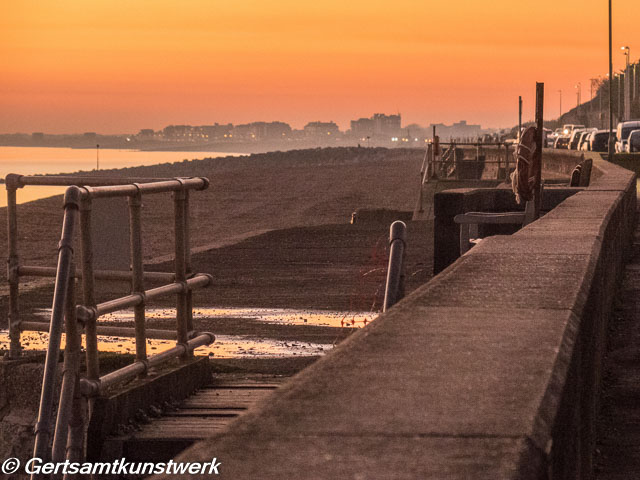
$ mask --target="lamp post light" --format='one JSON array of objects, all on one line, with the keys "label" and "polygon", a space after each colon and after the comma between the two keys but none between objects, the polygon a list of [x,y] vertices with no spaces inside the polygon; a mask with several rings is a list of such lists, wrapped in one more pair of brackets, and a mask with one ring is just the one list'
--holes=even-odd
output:
[{"label": "lamp post light", "polygon": [[628,46],[624,46],[620,49],[623,50],[623,53],[626,57],[626,66],[627,70],[630,64],[630,47]]}]

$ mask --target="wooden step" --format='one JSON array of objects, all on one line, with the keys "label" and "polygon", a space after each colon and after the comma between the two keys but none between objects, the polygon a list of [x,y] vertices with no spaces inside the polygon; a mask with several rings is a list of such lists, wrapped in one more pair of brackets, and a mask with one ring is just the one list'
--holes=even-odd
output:
[{"label": "wooden step", "polygon": [[267,397],[283,382],[286,378],[271,378],[267,381],[256,379],[215,381],[184,400],[176,410],[164,412],[162,416],[141,427],[140,430],[126,435],[115,436],[108,439],[106,448],[114,458],[124,457],[131,461],[166,461],[195,442],[221,432],[236,418],[248,410],[251,406]]}]

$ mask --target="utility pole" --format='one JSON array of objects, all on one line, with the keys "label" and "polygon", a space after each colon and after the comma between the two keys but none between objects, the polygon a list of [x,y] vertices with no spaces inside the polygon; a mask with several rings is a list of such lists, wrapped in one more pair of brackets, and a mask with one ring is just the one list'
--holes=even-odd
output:
[{"label": "utility pole", "polygon": [[99,144],[97,144],[96,147],[96,170],[99,170],[100,166],[99,168]]},{"label": "utility pole", "polygon": [[559,117],[563,116],[562,115],[562,90],[558,90],[559,96]]},{"label": "utility pole", "polygon": [[618,89],[618,121],[620,122],[624,121],[625,114],[624,110],[623,99],[623,81],[624,83],[623,76],[623,72],[618,75],[618,83],[617,81]]},{"label": "utility pole", "polygon": [[531,160],[539,167],[535,169],[534,190],[534,207],[536,218],[540,215],[541,200],[540,189],[541,181],[542,159],[543,135],[543,123],[544,91],[544,83],[536,82],[536,101],[535,110],[536,132],[535,143],[536,141],[535,158]]},{"label": "utility pole", "polygon": [[613,115],[612,92],[613,73],[612,54],[612,0],[608,0],[608,23],[609,45],[609,130],[608,153],[609,161],[613,158],[614,149],[612,132],[613,134]]}]

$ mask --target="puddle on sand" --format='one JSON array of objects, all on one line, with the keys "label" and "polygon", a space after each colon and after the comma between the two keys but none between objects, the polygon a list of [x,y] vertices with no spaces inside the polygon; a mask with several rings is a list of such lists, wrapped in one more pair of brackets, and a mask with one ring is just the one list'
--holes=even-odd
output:
[{"label": "puddle on sand", "polygon": [[[244,319],[274,324],[360,328],[365,326],[374,319],[377,313],[287,309],[247,308],[194,308],[194,319],[203,318],[243,320]],[[216,340],[212,345],[201,347],[196,350],[196,355],[211,355],[221,358],[276,357],[322,355],[333,348],[333,344],[321,344],[296,341],[283,341],[246,336],[224,335],[216,335]],[[135,344],[133,338],[99,336],[99,350],[106,352],[135,353]],[[21,342],[25,350],[47,350],[48,332],[22,332]],[[167,340],[147,340],[147,351],[150,356],[175,346],[175,342]],[[146,314],[148,319],[175,319],[175,309],[167,308],[147,309]],[[133,321],[134,317],[132,309],[101,316],[102,321]],[[9,348],[8,333],[0,330],[0,355]],[[50,309],[41,309],[35,313],[46,320],[50,318]],[[64,349],[64,334],[62,346]]]},{"label": "puddle on sand", "polygon": [[[282,341],[244,336],[216,335],[216,340],[212,345],[200,347],[195,350],[196,355],[212,355],[216,358],[284,357],[293,356],[311,356],[322,355],[334,347],[330,344],[322,344],[294,341]],[[99,351],[104,352],[135,353],[135,343],[133,338],[98,336],[99,346]],[[47,350],[48,333],[27,331],[21,334],[21,344],[25,350]],[[147,352],[149,356],[159,353],[175,346],[175,342],[168,340],[147,340]],[[8,332],[5,330],[0,332],[0,356],[9,348]],[[65,338],[63,333],[61,347],[64,348]]]},{"label": "puddle on sand", "polygon": [[[355,312],[300,309],[238,308],[193,308],[194,318],[233,319],[245,319],[274,324],[361,328],[367,325],[377,316],[379,312]],[[175,309],[169,308],[150,308],[145,311],[147,319],[170,319],[175,318]],[[100,317],[102,321],[134,321],[134,315],[132,310],[127,310],[104,315]],[[50,309],[42,309],[36,313],[46,318],[50,317]]]}]

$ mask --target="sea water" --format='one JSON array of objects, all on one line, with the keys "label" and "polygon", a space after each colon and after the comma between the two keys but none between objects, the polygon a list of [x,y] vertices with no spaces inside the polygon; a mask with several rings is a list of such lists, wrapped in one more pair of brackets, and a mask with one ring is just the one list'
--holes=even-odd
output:
[{"label": "sea water", "polygon": [[[179,162],[186,160],[242,155],[218,152],[152,151],[127,150],[111,149],[86,149],[39,147],[0,147],[0,177],[4,178],[9,172],[24,175],[69,173],[84,171],[90,172],[96,169],[99,155],[99,163],[100,169],[109,169],[153,165],[158,164]],[[17,203],[23,203],[37,199],[63,193],[66,187],[49,187],[32,186],[17,190]],[[0,196],[0,207],[6,206],[6,196],[3,192]]]}]

